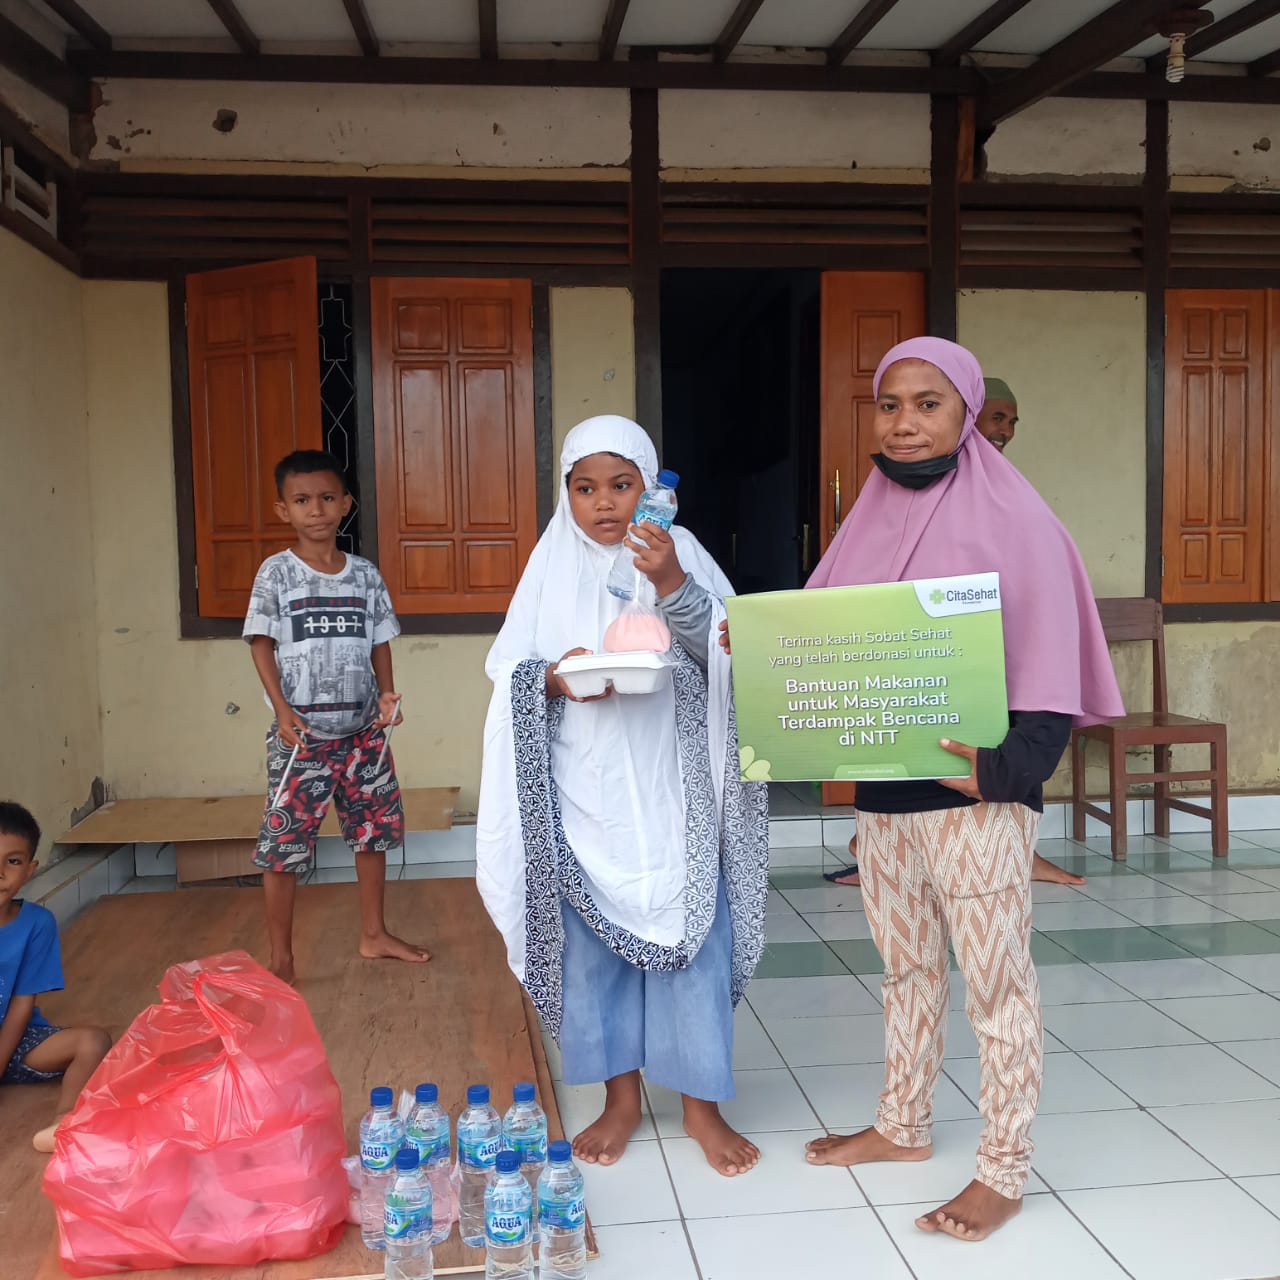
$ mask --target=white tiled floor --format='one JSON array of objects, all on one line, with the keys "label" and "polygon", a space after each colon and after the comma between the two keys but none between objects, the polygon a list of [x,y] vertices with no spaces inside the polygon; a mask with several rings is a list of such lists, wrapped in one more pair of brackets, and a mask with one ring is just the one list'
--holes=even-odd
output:
[{"label": "white tiled floor", "polygon": [[[882,1082],[884,1048],[879,973],[831,976],[829,955],[865,957],[869,934],[859,889],[822,885],[816,873],[833,865],[830,854],[793,844],[777,867],[767,909],[773,968],[753,983],[736,1019],[735,1069],[738,1095],[724,1113],[761,1147],[762,1163],[748,1175],[727,1181],[711,1171],[696,1144],[682,1134],[678,1097],[647,1086],[649,1115],[619,1166],[587,1171],[589,1208],[599,1228],[601,1257],[587,1272],[598,1280],[827,1280],[1258,1280],[1280,1276],[1280,873],[1263,849],[1280,849],[1280,836],[1243,833],[1231,842],[1241,855],[1227,867],[1210,863],[1207,841],[1192,833],[1167,844],[1145,837],[1126,868],[1102,858],[1106,842],[1091,846],[1087,887],[1036,886],[1032,921],[1057,962],[1039,965],[1048,1051],[1024,1213],[990,1240],[974,1247],[919,1231],[914,1220],[955,1193],[973,1176],[973,1155],[981,1130],[977,1045],[963,1011],[964,983],[954,972],[944,1068],[934,1098],[934,1154],[928,1162],[840,1170],[806,1165],[803,1144],[824,1131],[846,1131],[871,1119]],[[600,1090],[557,1087],[567,1130],[573,1132],[595,1116]],[[775,976],[792,955],[799,969],[816,953],[824,957],[822,976]],[[1063,857],[1084,852],[1062,840],[1045,851]]]}]

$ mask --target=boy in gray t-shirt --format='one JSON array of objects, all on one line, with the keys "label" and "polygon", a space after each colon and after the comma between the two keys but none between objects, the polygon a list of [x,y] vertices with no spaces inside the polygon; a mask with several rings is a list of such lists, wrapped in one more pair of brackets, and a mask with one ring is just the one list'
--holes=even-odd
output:
[{"label": "boy in gray t-shirt", "polygon": [[292,928],[297,875],[311,868],[317,834],[331,799],[335,803],[345,839],[355,855],[361,907],[361,956],[425,962],[428,952],[388,933],[384,920],[385,852],[402,843],[404,822],[399,788],[389,751],[379,770],[385,728],[400,721],[389,643],[400,631],[383,578],[371,562],[338,550],[335,535],[352,504],[338,463],[327,452],[298,450],[276,466],[277,514],[291,525],[297,537],[294,547],[265,559],[256,576],[243,631],[275,720],[267,734],[268,798],[254,860],[263,871],[272,972],[293,982]]}]

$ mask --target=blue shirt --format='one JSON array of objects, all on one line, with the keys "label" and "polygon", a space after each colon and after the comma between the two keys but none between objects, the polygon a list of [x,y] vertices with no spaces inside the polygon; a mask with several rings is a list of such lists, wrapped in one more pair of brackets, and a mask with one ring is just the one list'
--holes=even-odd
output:
[{"label": "blue shirt", "polygon": [[[0,1022],[7,1014],[13,996],[36,995],[64,988],[57,923],[53,914],[45,907],[23,900],[16,900],[19,907],[18,917],[0,929]],[[49,1025],[36,1007],[28,1025]]]}]

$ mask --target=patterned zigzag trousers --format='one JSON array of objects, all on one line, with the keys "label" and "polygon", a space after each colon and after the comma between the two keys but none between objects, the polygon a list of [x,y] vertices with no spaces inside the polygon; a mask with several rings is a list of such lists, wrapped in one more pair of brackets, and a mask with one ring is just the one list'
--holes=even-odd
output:
[{"label": "patterned zigzag trousers", "polygon": [[1038,981],[1030,956],[1030,869],[1041,815],[1022,805],[980,803],[976,806],[907,814],[858,813],[858,856],[867,919],[885,966],[884,994],[886,1051],[885,1084],[874,1127],[897,1145],[916,1147],[929,1144],[933,1094],[942,1063],[950,998],[948,939],[967,985],[966,1010],[979,1045],[981,1076],[979,1107],[985,1123],[977,1155],[977,1179],[1007,1198],[1021,1197],[1033,1148],[1028,1133],[1037,1108],[1043,1070],[1043,1039]]}]

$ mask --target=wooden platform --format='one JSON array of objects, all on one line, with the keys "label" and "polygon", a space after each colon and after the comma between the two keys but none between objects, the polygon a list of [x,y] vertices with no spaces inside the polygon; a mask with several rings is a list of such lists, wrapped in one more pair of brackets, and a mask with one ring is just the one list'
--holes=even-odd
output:
[{"label": "wooden platform", "polygon": [[[189,797],[122,800],[107,803],[57,838],[61,844],[96,844],[159,843],[247,839],[257,837],[263,815],[263,794],[232,797]],[[401,793],[407,832],[450,829],[459,788],[405,788]],[[331,807],[320,830],[323,835],[341,834]]]},{"label": "wooden platform", "polygon": [[[469,1083],[488,1082],[500,1108],[519,1079],[536,1080],[553,1139],[564,1135],[533,1012],[506,966],[502,941],[487,919],[472,881],[435,879],[393,883],[388,892],[388,923],[393,930],[430,946],[434,959],[425,966],[361,961],[355,954],[358,915],[355,885],[300,886],[295,946],[300,990],[307,1000],[343,1093],[349,1145],[353,1148],[370,1087],[384,1083],[406,1088],[428,1078],[439,1083],[441,1102],[456,1118]],[[263,931],[261,895],[249,889],[214,888],[103,898],[70,925],[62,940],[67,989],[40,1002],[50,1021],[99,1023],[118,1035],[155,994],[156,985],[169,964],[237,948],[262,956]],[[56,1098],[55,1086],[6,1086],[0,1109],[0,1236],[5,1242],[4,1280],[66,1280],[58,1260],[53,1209],[39,1189],[45,1161],[30,1148],[30,1135],[46,1123]],[[349,1280],[382,1276],[381,1257],[365,1250],[353,1226],[334,1251],[316,1259],[243,1268],[187,1268],[131,1274],[179,1280]],[[483,1255],[460,1244],[456,1231],[435,1253],[436,1275],[483,1270]]]}]

